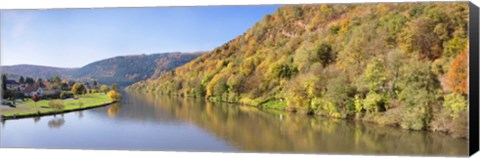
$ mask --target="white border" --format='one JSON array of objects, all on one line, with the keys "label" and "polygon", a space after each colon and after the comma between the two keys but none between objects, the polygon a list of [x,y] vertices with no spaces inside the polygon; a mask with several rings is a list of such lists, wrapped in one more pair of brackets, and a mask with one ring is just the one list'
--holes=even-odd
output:
[{"label": "white border", "polygon": [[[0,9],[46,9],[69,8],[84,8],[139,7],[179,6],[197,6],[220,5],[248,5],[271,4],[298,4],[321,3],[362,3],[391,2],[418,2],[418,0],[336,0],[334,1],[322,0],[244,0],[240,1],[236,0],[179,0],[173,1],[151,0],[0,0]],[[139,158],[158,157],[162,156],[167,157],[196,157],[203,158],[229,157],[233,158],[248,157],[277,158],[297,157],[301,158],[320,157],[343,157],[347,156],[352,157],[387,157],[385,156],[369,156],[347,155],[316,155],[294,154],[267,154],[245,153],[219,153],[197,152],[173,152],[151,151],[123,151],[111,150],[107,151],[101,150],[65,150],[25,149],[0,149],[0,157],[4,158],[15,157],[45,157],[54,158],[59,157],[63,158],[67,157],[80,158],[100,157],[104,158],[108,157],[123,158],[137,157]],[[421,0],[424,1],[453,1],[451,0]],[[473,1],[479,7],[480,1]],[[473,156],[480,157],[480,153]],[[390,156],[394,158],[399,156]]]},{"label": "white border", "polygon": [[[117,7],[144,7],[167,6],[197,6],[220,5],[247,5],[270,4],[299,4],[322,3],[367,3],[390,2],[408,2],[431,1],[467,1],[465,0],[329,0],[260,0],[200,0],[178,0],[174,1],[150,0],[134,0],[136,1],[128,0],[0,0],[0,9],[41,9],[64,8],[94,8]],[[480,2],[473,2],[478,5]]]}]

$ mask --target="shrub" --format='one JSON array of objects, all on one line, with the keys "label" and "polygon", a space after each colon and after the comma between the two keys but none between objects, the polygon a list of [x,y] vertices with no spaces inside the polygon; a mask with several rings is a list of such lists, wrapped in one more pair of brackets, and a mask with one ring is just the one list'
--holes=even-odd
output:
[{"label": "shrub", "polygon": [[458,114],[463,111],[466,111],[467,107],[467,101],[464,96],[461,95],[456,93],[452,93],[445,96],[445,100],[443,104],[444,108],[445,108],[451,111],[451,117],[455,118],[458,117]]},{"label": "shrub", "polygon": [[383,111],[384,109],[384,99],[382,95],[373,92],[369,92],[371,93],[368,93],[366,98],[364,100],[363,105],[364,103],[364,108],[370,112],[376,112]]},{"label": "shrub", "polygon": [[71,98],[73,97],[73,94],[70,92],[66,91],[62,91],[59,96],[61,100],[62,99]]},{"label": "shrub", "polygon": [[458,117],[454,117],[453,121],[450,126],[450,129],[453,136],[456,137],[468,138],[468,128],[469,124],[468,119],[468,113],[465,109],[465,111],[460,111]]},{"label": "shrub", "polygon": [[100,91],[104,92],[105,94],[109,92],[110,90],[109,86],[107,85],[103,85],[100,87]]},{"label": "shrub", "polygon": [[56,99],[51,101],[48,103],[48,104],[51,109],[58,110],[63,110],[65,107],[63,103],[63,101]]},{"label": "shrub", "polygon": [[121,99],[121,95],[118,91],[112,90],[108,93],[109,98],[113,101],[119,101]]},{"label": "shrub", "polygon": [[425,109],[424,107],[409,107],[411,108],[406,108],[406,110],[403,110],[403,114],[402,121],[400,124],[401,127],[405,129],[409,129],[418,130],[424,129],[425,125],[424,123]]},{"label": "shrub", "polygon": [[65,92],[61,92],[59,97],[61,98],[59,99],[65,99],[66,97],[66,96]]}]

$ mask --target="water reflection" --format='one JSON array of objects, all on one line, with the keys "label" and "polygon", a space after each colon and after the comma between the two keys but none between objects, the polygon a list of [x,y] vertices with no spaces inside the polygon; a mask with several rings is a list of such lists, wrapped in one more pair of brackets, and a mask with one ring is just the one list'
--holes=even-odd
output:
[{"label": "water reflection", "polygon": [[116,103],[108,107],[107,113],[110,118],[115,118],[116,114],[117,115],[121,108],[121,103]]},{"label": "water reflection", "polygon": [[35,123],[30,119],[9,120],[2,123],[0,144],[4,147],[65,148],[84,149],[168,150],[173,151],[232,151],[251,152],[314,153],[369,154],[397,155],[466,156],[468,151],[468,140],[458,139],[438,133],[411,131],[402,130],[398,128],[381,126],[358,122],[306,116],[273,110],[262,110],[246,106],[210,103],[200,99],[189,99],[160,96],[146,96],[142,94],[123,94],[124,98],[121,103],[99,108],[65,114],[60,117],[52,116],[44,116]]},{"label": "water reflection", "polygon": [[42,117],[34,117],[33,119],[35,124],[39,122],[41,118]]},{"label": "water reflection", "polygon": [[366,123],[307,116],[282,112],[273,110],[260,110],[253,107],[222,104],[215,104],[201,100],[159,96],[146,97],[138,94],[132,94],[136,99],[141,98],[151,106],[159,107],[157,115],[171,116],[184,121],[192,123],[199,127],[204,129],[229,142],[235,146],[247,152],[291,152],[314,153],[336,153],[369,154],[422,155],[466,155],[468,151],[467,140],[454,138],[438,133],[411,131],[404,130],[393,127],[389,127],[367,124]]},{"label": "water reflection", "polygon": [[49,121],[48,124],[49,128],[55,129],[55,128],[57,129],[61,127],[65,124],[65,120],[63,116],[59,118],[54,118]]},{"label": "water reflection", "polygon": [[79,119],[83,118],[84,114],[83,115],[83,111],[79,111],[77,112],[78,116]]}]

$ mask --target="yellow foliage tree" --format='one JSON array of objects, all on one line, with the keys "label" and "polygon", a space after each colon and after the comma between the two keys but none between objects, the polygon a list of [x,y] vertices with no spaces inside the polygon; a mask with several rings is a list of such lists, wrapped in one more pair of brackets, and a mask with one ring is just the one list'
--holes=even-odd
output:
[{"label": "yellow foliage tree", "polygon": [[118,91],[112,90],[109,92],[108,93],[109,98],[113,101],[119,101],[121,99],[121,95]]}]

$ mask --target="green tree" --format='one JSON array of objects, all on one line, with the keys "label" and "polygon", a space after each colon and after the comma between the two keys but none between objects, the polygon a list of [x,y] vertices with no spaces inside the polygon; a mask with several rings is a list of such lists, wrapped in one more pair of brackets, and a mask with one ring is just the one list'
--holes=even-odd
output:
[{"label": "green tree", "polygon": [[404,113],[401,125],[403,128],[412,129],[418,130],[423,129],[429,125],[431,121],[433,112],[433,106],[438,104],[435,92],[440,89],[440,84],[439,82],[429,67],[430,63],[411,59],[407,65],[404,65],[403,70],[402,76],[400,82],[401,91],[398,96],[401,103],[404,107],[403,113]]},{"label": "green tree", "polygon": [[85,86],[83,84],[79,83],[75,83],[72,87],[71,91],[74,95],[78,96],[79,95],[85,94],[86,90]]},{"label": "green tree", "polygon": [[243,82],[244,78],[243,74],[238,74],[233,76],[229,78],[228,77],[227,83],[229,93],[230,92],[238,93],[241,92]]},{"label": "green tree", "polygon": [[30,85],[34,84],[35,82],[33,78],[27,77],[26,78],[25,83],[29,84]]},{"label": "green tree", "polygon": [[61,90],[65,91],[69,90],[69,88],[68,83],[61,83],[60,88],[61,86]]},{"label": "green tree", "polygon": [[347,114],[354,111],[355,107],[354,106],[354,98],[356,90],[354,86],[351,83],[351,82],[346,75],[341,74],[336,77],[330,80],[327,87],[326,98],[329,102],[330,106],[335,106],[335,108],[339,110],[337,111],[339,112],[337,117],[346,117]]},{"label": "green tree", "polygon": [[50,83],[48,86],[49,89],[56,90],[61,90],[61,84],[59,83]]},{"label": "green tree", "polygon": [[448,41],[445,45],[445,47],[443,51],[443,55],[447,57],[454,57],[461,53],[464,50],[467,45],[468,41],[468,39],[457,36],[454,36],[453,38]]},{"label": "green tree", "polygon": [[50,78],[50,82],[52,83],[56,83],[60,84],[61,82],[61,78],[57,76],[54,76]]},{"label": "green tree", "polygon": [[44,82],[43,84],[43,79],[42,78],[38,78],[37,81],[38,85],[41,87],[45,87]]},{"label": "green tree", "polygon": [[367,84],[371,92],[384,92],[387,81],[386,73],[385,68],[385,63],[382,59],[376,58],[367,65],[367,66],[364,73],[365,77],[365,81]]},{"label": "green tree", "polygon": [[218,80],[215,84],[213,88],[213,95],[217,97],[222,97],[223,94],[228,92],[228,87],[226,83],[227,80],[224,78],[222,78]]},{"label": "green tree", "polygon": [[331,46],[328,44],[322,43],[315,48],[315,52],[316,60],[320,61],[320,62],[324,67],[329,64],[335,61],[336,57],[336,55],[333,50]]},{"label": "green tree", "polygon": [[112,90],[118,91],[119,90],[118,85],[119,84],[116,83],[112,84],[111,89]]},{"label": "green tree", "polygon": [[298,73],[298,69],[292,65],[288,64],[280,64],[274,67],[273,66],[272,72],[276,77],[280,78],[284,78],[289,79],[291,78]]},{"label": "green tree", "polygon": [[465,96],[463,96],[457,93],[451,93],[445,96],[445,100],[443,104],[444,108],[449,109],[447,110],[451,111],[451,117],[455,118],[458,117],[460,112],[465,111],[466,111],[468,106],[468,102]]},{"label": "green tree", "polygon": [[97,88],[98,84],[96,80],[94,80],[93,83],[94,88]]},{"label": "green tree", "polygon": [[369,92],[363,102],[363,106],[365,109],[366,110],[370,112],[378,112],[383,111],[385,110],[384,103],[384,98],[382,95],[372,91],[370,92]]},{"label": "green tree", "polygon": [[20,76],[19,81],[19,83],[24,84],[25,82],[25,78],[22,76]]},{"label": "green tree", "polygon": [[6,84],[7,80],[8,80],[6,75],[2,74],[1,84],[2,88],[1,91],[2,89],[2,98],[3,98],[5,99],[7,95],[7,86]]},{"label": "green tree", "polygon": [[106,94],[110,91],[110,88],[106,85],[101,85],[100,88],[100,90]]},{"label": "green tree", "polygon": [[195,91],[195,96],[198,97],[204,97],[206,94],[205,86],[201,84],[196,84]]}]

